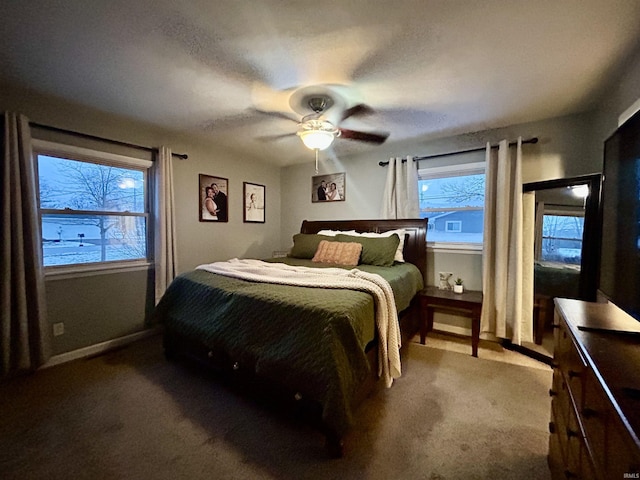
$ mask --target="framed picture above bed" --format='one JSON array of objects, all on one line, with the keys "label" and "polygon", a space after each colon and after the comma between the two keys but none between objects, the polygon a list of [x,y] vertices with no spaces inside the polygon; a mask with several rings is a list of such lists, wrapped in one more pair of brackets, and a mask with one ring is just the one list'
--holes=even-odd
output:
[{"label": "framed picture above bed", "polygon": [[205,222],[228,222],[228,179],[220,177],[201,174],[199,176],[199,220]]},{"label": "framed picture above bed", "polygon": [[243,182],[243,196],[244,200],[243,211],[243,221],[246,223],[265,223],[266,186],[247,182]]},{"label": "framed picture above bed", "polygon": [[338,173],[312,176],[312,202],[315,203],[320,202],[341,201],[345,201],[346,184],[345,173]]}]

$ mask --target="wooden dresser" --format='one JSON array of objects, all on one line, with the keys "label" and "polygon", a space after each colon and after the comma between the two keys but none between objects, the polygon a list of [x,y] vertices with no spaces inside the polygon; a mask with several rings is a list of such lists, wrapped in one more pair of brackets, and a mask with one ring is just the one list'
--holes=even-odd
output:
[{"label": "wooden dresser", "polygon": [[[640,478],[640,323],[611,304],[582,302],[578,300],[555,299],[555,333],[553,382],[551,390],[551,414],[548,462],[554,479],[574,478],[608,480],[613,479]],[[617,333],[611,329],[628,331],[637,329],[639,334]]]}]

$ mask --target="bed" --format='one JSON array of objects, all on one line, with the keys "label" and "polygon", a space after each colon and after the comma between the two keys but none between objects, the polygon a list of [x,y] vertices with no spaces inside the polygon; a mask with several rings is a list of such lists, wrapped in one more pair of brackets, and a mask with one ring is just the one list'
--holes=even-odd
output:
[{"label": "bed", "polygon": [[574,298],[579,298],[581,269],[579,265],[573,265],[564,263],[548,261],[536,261],[534,265],[534,281],[535,293],[551,297]]},{"label": "bed", "polygon": [[[332,456],[342,456],[343,438],[353,424],[353,410],[380,382],[381,365],[385,365],[384,334],[376,323],[381,315],[380,300],[369,291],[346,288],[321,288],[283,283],[273,284],[249,280],[218,272],[216,263],[209,268],[205,265],[176,277],[155,309],[155,317],[163,326],[163,341],[166,356],[171,359],[188,358],[215,370],[221,376],[269,403],[291,408],[313,422],[325,435],[327,447]],[[404,346],[419,329],[419,310],[416,296],[426,282],[426,219],[405,220],[368,220],[304,221],[288,257],[263,260],[271,267],[297,270],[313,266],[313,271],[324,275],[323,269],[336,270],[336,264],[312,262],[311,254],[318,258],[320,241],[324,247],[336,247],[338,240],[351,248],[361,244],[360,259],[371,263],[340,267],[340,271],[368,278],[374,273],[388,280],[394,292],[393,305],[385,309],[398,311],[398,323],[390,322],[390,331],[399,324],[398,336]],[[388,248],[395,249],[395,259],[401,251],[404,262],[388,261]],[[382,264],[371,252],[378,253],[381,244],[386,250]],[[403,247],[396,251],[400,239],[389,232],[403,232]],[[377,234],[373,239],[367,232]]]}]

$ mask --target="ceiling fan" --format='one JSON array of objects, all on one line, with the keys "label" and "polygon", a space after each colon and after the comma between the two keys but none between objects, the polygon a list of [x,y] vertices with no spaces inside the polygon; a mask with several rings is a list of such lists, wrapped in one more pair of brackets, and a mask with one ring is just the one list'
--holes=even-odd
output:
[{"label": "ceiling fan", "polygon": [[363,104],[358,104],[341,111],[338,120],[335,125],[326,113],[334,105],[334,101],[330,96],[314,94],[306,97],[303,101],[313,113],[305,115],[299,123],[298,135],[306,146],[311,149],[323,150],[329,147],[336,137],[378,144],[383,143],[389,136],[388,132],[377,133],[363,132],[340,127],[339,124],[348,118],[359,115],[366,115],[374,112],[371,108]]},{"label": "ceiling fan", "polygon": [[319,87],[308,87],[298,90],[291,95],[289,102],[292,109],[303,116],[299,121],[284,113],[278,112],[261,112],[298,122],[298,131],[268,138],[273,139],[296,135],[300,138],[306,147],[316,152],[316,171],[318,151],[327,149],[337,137],[358,141],[377,144],[382,144],[389,136],[389,132],[366,132],[343,128],[339,124],[351,117],[373,114],[374,110],[361,102],[345,109],[346,102],[338,95],[331,95],[326,88],[318,90]]}]

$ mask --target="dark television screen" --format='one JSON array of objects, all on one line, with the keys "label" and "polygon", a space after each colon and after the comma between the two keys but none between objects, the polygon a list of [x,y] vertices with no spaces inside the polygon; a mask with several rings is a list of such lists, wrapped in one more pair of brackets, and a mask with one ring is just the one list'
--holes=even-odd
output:
[{"label": "dark television screen", "polygon": [[640,111],[618,129],[605,143],[603,188],[602,193],[602,248],[600,268],[599,290],[613,303],[640,321]]}]

